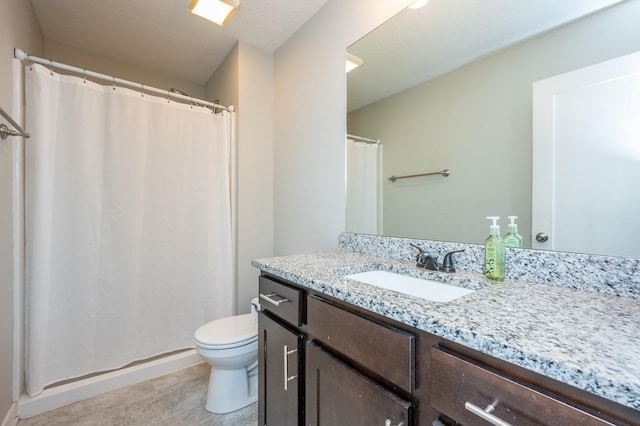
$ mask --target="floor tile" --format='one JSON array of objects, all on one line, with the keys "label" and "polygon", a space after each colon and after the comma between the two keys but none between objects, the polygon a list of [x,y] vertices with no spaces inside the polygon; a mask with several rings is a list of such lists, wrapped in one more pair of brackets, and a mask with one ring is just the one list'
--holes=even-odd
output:
[{"label": "floor tile", "polygon": [[17,426],[142,426],[151,425],[170,426],[257,426],[257,403],[232,413],[222,415],[207,412],[205,406],[210,367],[205,362],[140,383],[92,397],[42,414],[18,421]]}]

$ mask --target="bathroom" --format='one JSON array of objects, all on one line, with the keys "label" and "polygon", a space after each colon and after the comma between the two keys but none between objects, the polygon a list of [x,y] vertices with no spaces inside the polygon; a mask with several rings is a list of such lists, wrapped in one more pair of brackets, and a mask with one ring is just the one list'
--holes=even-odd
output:
[{"label": "bathroom", "polygon": [[[237,106],[243,117],[239,120],[238,185],[238,228],[237,313],[248,312],[249,302],[257,293],[256,270],[250,264],[251,259],[280,255],[335,250],[338,235],[345,230],[344,169],[344,135],[346,131],[344,100],[346,85],[344,74],[344,49],[401,10],[409,1],[384,1],[371,8],[371,2],[363,0],[344,2],[329,0],[296,34],[273,53],[267,53],[241,41],[232,51],[228,72],[239,76],[238,87],[226,87],[232,93],[215,92],[215,96]],[[14,338],[13,319],[20,302],[14,291],[14,280],[19,277],[20,265],[14,249],[13,209],[5,207],[0,218],[2,241],[0,298],[2,317],[0,335],[0,417],[11,413],[15,389],[14,370],[21,357]],[[0,102],[5,110],[10,110],[13,103],[11,80],[11,59],[14,46],[43,57],[48,49],[57,50],[62,63],[82,54],[43,40],[28,2],[9,0],[2,15],[2,56],[0,72]],[[14,206],[12,192],[14,165],[12,147],[3,143],[0,153],[2,176],[0,195],[4,206]]]}]

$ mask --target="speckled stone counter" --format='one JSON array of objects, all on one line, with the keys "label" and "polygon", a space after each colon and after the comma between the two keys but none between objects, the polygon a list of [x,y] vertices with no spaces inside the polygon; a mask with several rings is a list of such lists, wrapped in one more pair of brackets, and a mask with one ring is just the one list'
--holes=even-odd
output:
[{"label": "speckled stone counter", "polygon": [[[511,278],[605,293],[618,296],[626,296],[640,298],[640,259],[577,253],[558,252],[539,250],[506,248],[506,277]],[[369,235],[343,233],[338,236],[339,248],[346,251],[364,253],[372,255],[410,261],[415,258],[416,250],[409,243],[417,244],[430,254],[442,259],[445,253],[455,250],[464,249],[464,254],[456,255],[456,264],[459,269],[482,273],[484,245]]]},{"label": "speckled stone counter", "polygon": [[[253,265],[261,270],[400,322],[461,344],[640,411],[640,300],[630,296],[615,296],[608,293],[508,278],[502,283],[492,283],[477,272],[457,272],[453,274],[419,270],[409,261],[342,250],[330,252],[253,260]],[[384,270],[431,279],[478,290],[448,303],[432,302],[372,286],[342,277],[349,274],[371,270]]]}]

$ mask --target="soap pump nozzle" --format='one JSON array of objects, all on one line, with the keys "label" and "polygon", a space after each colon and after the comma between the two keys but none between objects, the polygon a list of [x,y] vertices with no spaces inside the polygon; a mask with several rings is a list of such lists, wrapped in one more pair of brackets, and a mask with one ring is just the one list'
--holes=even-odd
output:
[{"label": "soap pump nozzle", "polygon": [[490,216],[486,217],[486,218],[493,221],[492,225],[490,225],[490,235],[494,235],[499,236],[500,234],[500,228],[497,222],[500,218],[499,216]]},{"label": "soap pump nozzle", "polygon": [[523,241],[522,237],[517,232],[517,226],[514,219],[517,219],[517,216],[507,216],[510,221],[508,228],[508,233],[504,237],[505,242],[505,246],[509,247],[518,248],[523,248]]}]

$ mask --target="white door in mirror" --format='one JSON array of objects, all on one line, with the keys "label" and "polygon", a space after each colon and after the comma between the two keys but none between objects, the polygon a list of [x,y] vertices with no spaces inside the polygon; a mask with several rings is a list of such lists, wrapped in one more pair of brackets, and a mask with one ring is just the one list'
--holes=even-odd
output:
[{"label": "white door in mirror", "polygon": [[534,237],[540,233],[548,234],[548,239],[532,238],[532,248],[622,256],[640,257],[640,246],[634,236],[640,235],[640,193],[636,190],[640,177],[640,64],[639,52],[533,83],[533,158],[532,233]]}]

